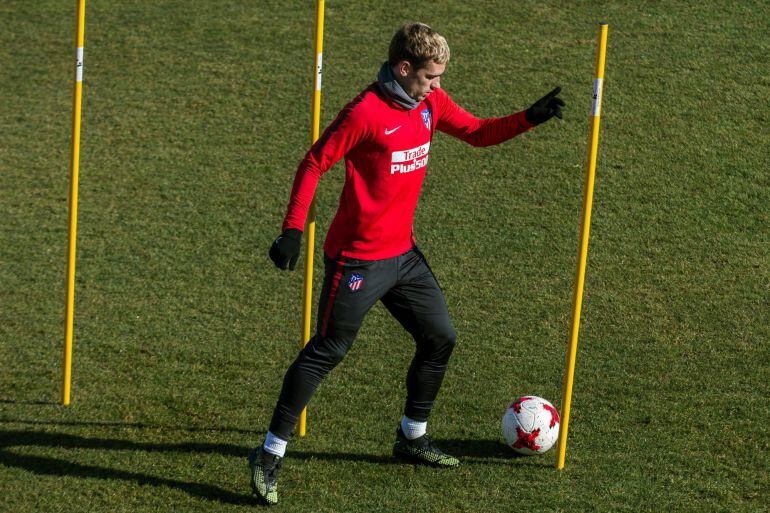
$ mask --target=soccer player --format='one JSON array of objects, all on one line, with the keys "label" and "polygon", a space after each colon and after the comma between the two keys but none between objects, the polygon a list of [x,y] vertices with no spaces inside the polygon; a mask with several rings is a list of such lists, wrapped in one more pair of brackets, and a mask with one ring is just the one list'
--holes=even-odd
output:
[{"label": "soccer player", "polygon": [[526,110],[500,118],[479,119],[458,106],[441,87],[441,77],[451,56],[446,40],[424,23],[408,23],[397,31],[390,42],[388,61],[381,66],[376,80],[346,105],[301,161],[295,177],[281,234],[273,243],[268,254],[278,268],[294,270],[300,251],[300,239],[319,178],[344,156],[346,177],[337,212],[324,243],[325,278],[319,301],[317,332],[287,370],[264,443],[249,454],[252,488],[262,503],[277,504],[277,479],[289,439],[301,412],[322,380],[341,361],[351,346],[366,314],[378,300],[412,336],[417,347],[406,377],[406,398],[403,416],[396,431],[393,455],[405,461],[443,467],[458,467],[458,459],[442,452],[426,433],[427,421],[441,385],[456,338],[442,292],[424,256],[416,244],[412,229],[413,217],[426,171],[434,132],[439,130],[476,146],[497,145],[555,116],[560,117],[564,103],[558,96],[558,87]]}]

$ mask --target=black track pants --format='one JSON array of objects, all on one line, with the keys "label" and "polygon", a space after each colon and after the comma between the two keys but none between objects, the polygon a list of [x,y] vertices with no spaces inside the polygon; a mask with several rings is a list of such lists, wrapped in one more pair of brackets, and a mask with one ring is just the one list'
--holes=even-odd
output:
[{"label": "black track pants", "polygon": [[389,311],[412,336],[416,343],[416,351],[408,372],[406,382],[407,395],[404,415],[421,422],[427,420],[441,385],[456,338],[442,292],[422,253],[416,247],[402,255],[388,259],[372,261],[325,257],[325,277],[319,303],[317,331],[286,372],[281,392],[269,428],[273,434],[287,441],[302,411],[307,404],[321,381],[343,358],[352,345],[366,314],[379,299]]}]

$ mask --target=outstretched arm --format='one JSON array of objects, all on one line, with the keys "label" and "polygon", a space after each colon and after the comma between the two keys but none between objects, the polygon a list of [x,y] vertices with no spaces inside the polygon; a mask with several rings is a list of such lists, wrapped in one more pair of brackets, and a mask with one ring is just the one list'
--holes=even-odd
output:
[{"label": "outstretched arm", "polygon": [[431,96],[431,101],[435,103],[438,116],[436,128],[462,140],[474,146],[487,146],[499,144],[516,136],[549,119],[555,115],[561,118],[561,107],[565,103],[556,96],[561,89],[557,88],[526,110],[505,117],[480,119],[460,107],[442,90],[435,91]]}]

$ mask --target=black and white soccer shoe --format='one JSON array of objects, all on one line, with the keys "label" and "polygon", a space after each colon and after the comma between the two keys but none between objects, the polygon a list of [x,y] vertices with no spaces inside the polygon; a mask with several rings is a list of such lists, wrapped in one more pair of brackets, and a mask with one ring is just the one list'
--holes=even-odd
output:
[{"label": "black and white soccer shoe", "polygon": [[266,505],[276,505],[278,502],[278,496],[277,479],[283,462],[283,458],[266,452],[261,445],[253,449],[250,453],[248,458],[251,475],[251,486],[254,493],[261,502]]},{"label": "black and white soccer shoe", "polygon": [[399,426],[396,435],[396,441],[393,445],[393,454],[396,458],[410,463],[426,465],[443,468],[449,468],[458,467],[460,463],[458,459],[445,453],[438,448],[430,437],[426,434],[416,439],[408,440]]}]

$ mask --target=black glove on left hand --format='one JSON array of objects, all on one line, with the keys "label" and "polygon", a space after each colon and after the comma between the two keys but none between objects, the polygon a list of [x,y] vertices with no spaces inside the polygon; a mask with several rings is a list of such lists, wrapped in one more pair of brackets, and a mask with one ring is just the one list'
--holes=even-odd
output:
[{"label": "black glove on left hand", "polygon": [[556,96],[561,92],[561,87],[556,88],[533,104],[530,108],[525,111],[525,116],[527,121],[535,125],[541,124],[555,116],[562,120],[562,113],[561,108],[565,106],[565,102]]}]

